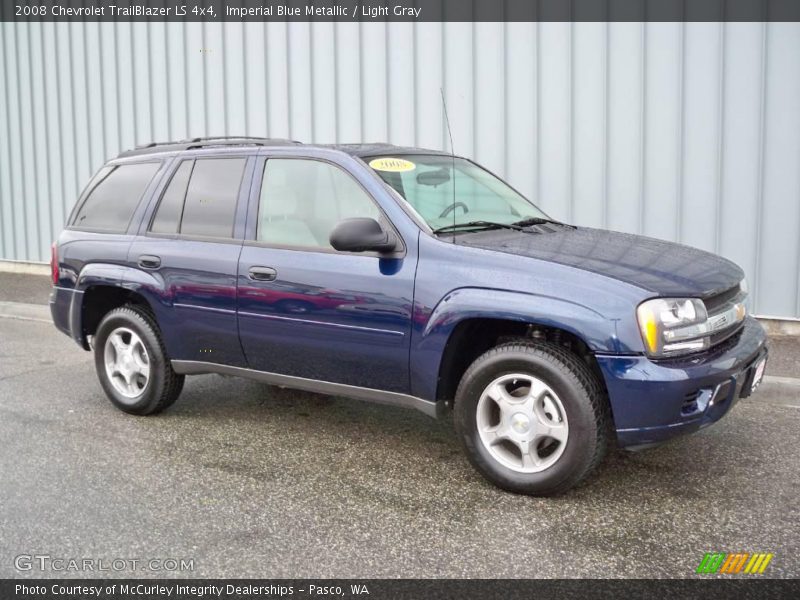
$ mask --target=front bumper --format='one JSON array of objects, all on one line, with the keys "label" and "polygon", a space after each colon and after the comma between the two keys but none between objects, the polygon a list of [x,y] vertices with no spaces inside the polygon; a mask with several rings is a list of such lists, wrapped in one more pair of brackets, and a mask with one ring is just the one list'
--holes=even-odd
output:
[{"label": "front bumper", "polygon": [[754,365],[767,354],[767,337],[762,327],[753,317],[747,317],[741,331],[711,350],[698,355],[655,362],[644,356],[597,355],[597,359],[609,393],[619,445],[625,447],[659,443],[676,436],[696,431],[717,421],[729,412],[742,395],[748,393]]}]

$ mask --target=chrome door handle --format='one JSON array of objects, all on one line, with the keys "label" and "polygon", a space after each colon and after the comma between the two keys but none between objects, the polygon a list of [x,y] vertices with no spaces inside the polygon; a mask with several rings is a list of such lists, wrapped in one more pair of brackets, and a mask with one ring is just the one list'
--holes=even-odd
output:
[{"label": "chrome door handle", "polygon": [[248,275],[251,280],[258,281],[274,281],[277,276],[277,272],[274,268],[259,266],[253,266],[248,270]]},{"label": "chrome door handle", "polygon": [[147,269],[158,269],[161,265],[161,261],[160,257],[152,255],[141,255],[138,259],[138,263],[140,267]]}]

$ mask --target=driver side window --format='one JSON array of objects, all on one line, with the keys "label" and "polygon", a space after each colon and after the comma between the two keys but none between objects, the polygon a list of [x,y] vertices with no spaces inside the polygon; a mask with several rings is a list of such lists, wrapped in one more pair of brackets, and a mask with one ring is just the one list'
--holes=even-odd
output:
[{"label": "driver side window", "polygon": [[371,198],[351,176],[340,168],[328,163],[312,159],[274,158],[266,161],[262,182],[259,206],[257,240],[276,246],[334,250],[329,242],[330,233],[338,222],[347,218],[363,217],[380,218],[380,211]]}]

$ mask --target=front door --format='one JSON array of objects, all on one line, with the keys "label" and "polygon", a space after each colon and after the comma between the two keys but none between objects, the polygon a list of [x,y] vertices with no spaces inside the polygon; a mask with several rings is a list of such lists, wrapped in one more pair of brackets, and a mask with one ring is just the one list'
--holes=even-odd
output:
[{"label": "front door", "polygon": [[398,392],[409,392],[408,360],[416,253],[415,247],[387,258],[373,253],[346,253],[334,251],[327,239],[338,220],[355,217],[372,217],[391,227],[378,205],[353,176],[338,166],[321,160],[301,158],[270,158],[256,168],[255,179],[261,178],[260,189],[254,186],[259,203],[255,239],[245,242],[239,263],[239,328],[241,341],[249,366],[258,370],[316,380]]}]

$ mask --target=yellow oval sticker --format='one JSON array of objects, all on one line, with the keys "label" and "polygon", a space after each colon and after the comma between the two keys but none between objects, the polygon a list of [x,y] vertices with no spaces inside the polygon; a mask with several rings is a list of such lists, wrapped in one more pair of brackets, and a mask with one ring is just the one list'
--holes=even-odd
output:
[{"label": "yellow oval sticker", "polygon": [[390,172],[405,172],[413,170],[417,167],[414,163],[404,159],[389,157],[375,158],[369,162],[369,166],[375,170]]}]

